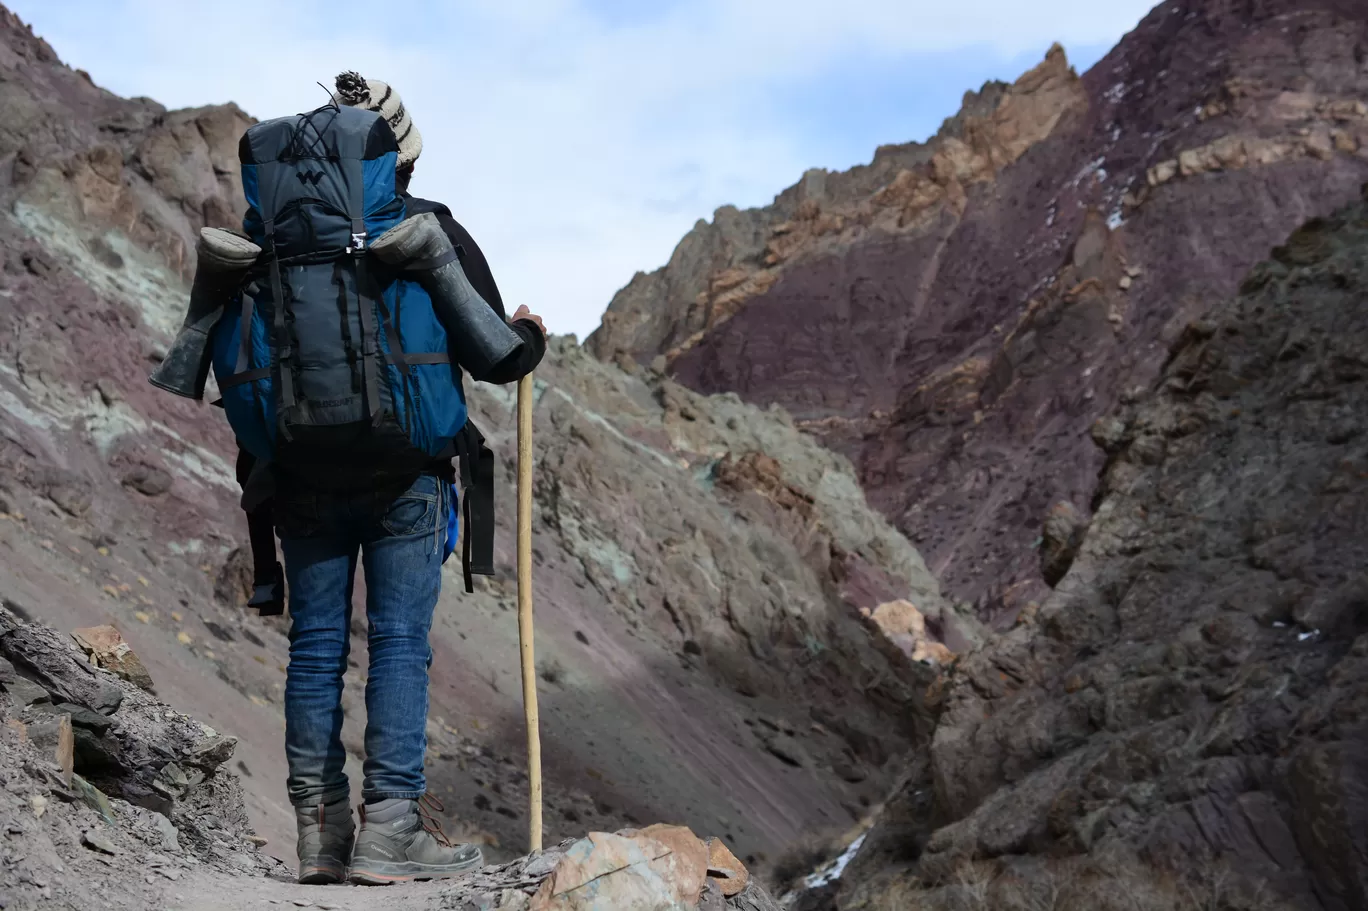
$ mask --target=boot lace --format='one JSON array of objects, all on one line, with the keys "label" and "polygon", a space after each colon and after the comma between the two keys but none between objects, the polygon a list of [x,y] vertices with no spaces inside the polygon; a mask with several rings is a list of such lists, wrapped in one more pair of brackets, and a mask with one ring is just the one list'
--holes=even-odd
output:
[{"label": "boot lace", "polygon": [[418,807],[422,828],[444,847],[452,848],[456,846],[445,833],[440,822],[433,814],[438,813],[445,813],[445,808],[442,802],[433,795],[425,793],[418,801]]}]

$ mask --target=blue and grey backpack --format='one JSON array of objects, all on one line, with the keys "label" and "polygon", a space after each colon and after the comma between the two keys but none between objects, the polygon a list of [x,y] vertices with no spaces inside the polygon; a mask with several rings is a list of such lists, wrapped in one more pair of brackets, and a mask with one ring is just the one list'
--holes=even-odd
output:
[{"label": "blue and grey backpack", "polygon": [[239,146],[247,210],[243,230],[264,250],[248,283],[216,327],[212,340],[213,367],[227,415],[241,446],[283,474],[306,477],[315,489],[340,490],[374,487],[416,475],[436,457],[451,453],[467,418],[463,389],[450,361],[446,332],[434,313],[430,298],[419,284],[389,272],[367,253],[367,244],[405,218],[405,203],[394,185],[398,143],[383,116],[359,108],[329,105],[312,112],[263,122],[246,131]]},{"label": "blue and grey backpack", "polygon": [[262,463],[271,463],[277,478],[304,477],[315,490],[381,489],[417,475],[438,459],[461,458],[462,497],[452,490],[446,537],[446,557],[455,545],[458,499],[464,507],[463,565],[467,592],[473,590],[471,575],[493,573],[493,456],[468,418],[459,369],[451,364],[447,335],[422,285],[390,271],[367,253],[368,243],[406,218],[405,199],[396,192],[397,140],[383,116],[357,108],[329,105],[312,112],[263,122],[246,131],[239,146],[247,210],[243,229],[263,252],[210,335],[212,364],[226,414],[241,447]]}]

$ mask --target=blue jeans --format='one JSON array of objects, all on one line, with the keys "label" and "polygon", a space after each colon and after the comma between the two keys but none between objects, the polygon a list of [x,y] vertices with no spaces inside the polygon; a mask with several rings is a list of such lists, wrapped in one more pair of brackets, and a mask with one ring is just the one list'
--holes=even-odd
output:
[{"label": "blue jeans", "polygon": [[443,537],[446,533],[447,489],[436,477],[424,475],[397,498],[375,492],[352,495],[292,492],[277,496],[278,523],[288,587],[291,619],[290,656],[285,693],[286,742],[289,799],[296,807],[330,803],[349,794],[341,736],[343,676],[348,664],[353,583],[359,551],[366,578],[369,666],[365,691],[366,713],[363,797],[368,802],[392,798],[418,799],[425,792],[424,761],[428,704],[429,633],[440,590]]}]

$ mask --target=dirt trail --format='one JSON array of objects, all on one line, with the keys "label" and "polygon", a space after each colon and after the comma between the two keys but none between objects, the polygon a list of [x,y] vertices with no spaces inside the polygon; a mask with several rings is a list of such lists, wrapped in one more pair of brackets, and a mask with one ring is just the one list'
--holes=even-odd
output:
[{"label": "dirt trail", "polygon": [[331,886],[304,886],[286,881],[264,878],[255,879],[202,873],[169,885],[160,898],[166,911],[260,911],[277,907],[285,909],[306,908],[322,911],[375,911],[378,907],[390,911],[431,911],[442,906],[442,893],[451,886],[444,883],[414,883],[387,887]]}]

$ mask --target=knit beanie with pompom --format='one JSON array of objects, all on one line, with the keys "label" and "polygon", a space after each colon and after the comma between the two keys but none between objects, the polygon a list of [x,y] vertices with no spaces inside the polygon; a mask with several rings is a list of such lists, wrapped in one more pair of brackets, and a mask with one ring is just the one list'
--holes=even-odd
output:
[{"label": "knit beanie with pompom", "polygon": [[334,98],[338,103],[377,112],[386,119],[398,140],[398,155],[397,168],[402,169],[413,164],[422,152],[422,138],[403,104],[399,94],[384,82],[366,79],[354,71],[348,71],[337,76],[335,84],[337,90]]}]

